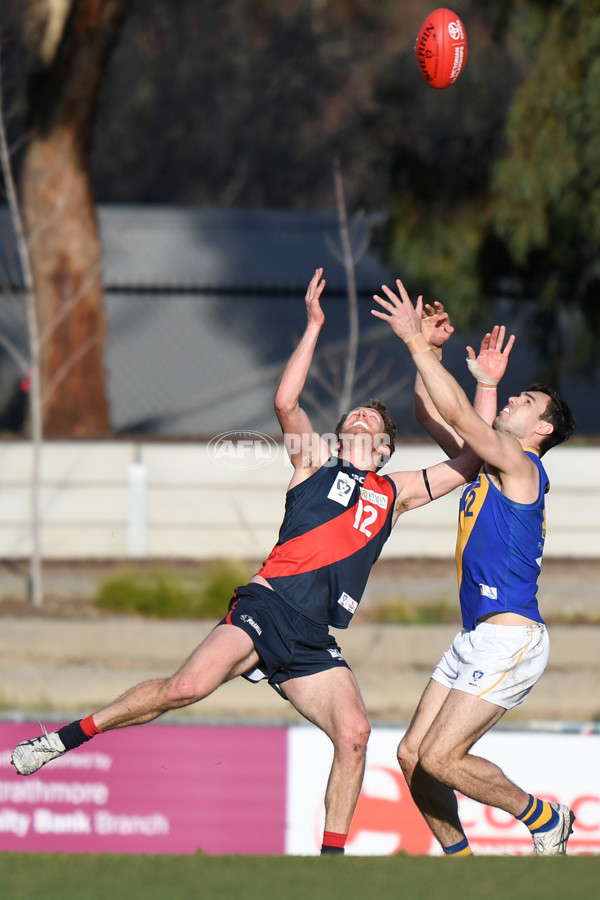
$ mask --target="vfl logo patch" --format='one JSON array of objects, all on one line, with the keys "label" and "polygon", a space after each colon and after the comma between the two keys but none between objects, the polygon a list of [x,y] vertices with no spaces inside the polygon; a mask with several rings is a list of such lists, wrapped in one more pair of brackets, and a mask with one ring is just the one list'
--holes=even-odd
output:
[{"label": "vfl logo patch", "polygon": [[478,687],[480,680],[484,677],[484,672],[480,670],[474,670],[472,674],[471,678],[469,682],[470,686]]},{"label": "vfl logo patch", "polygon": [[353,614],[358,606],[358,603],[349,595],[345,592],[343,592],[337,602],[341,606],[352,614]]},{"label": "vfl logo patch", "polygon": [[386,495],[361,487],[360,492],[361,498],[375,504],[382,509],[388,509],[388,498]]},{"label": "vfl logo patch", "polygon": [[250,615],[246,614],[242,614],[240,617],[241,621],[246,623],[256,631],[258,635],[262,635],[262,630],[256,622]]},{"label": "vfl logo patch", "polygon": [[496,600],[497,600],[497,588],[493,587],[483,584],[479,584],[480,592],[480,596]]},{"label": "vfl logo patch", "polygon": [[339,472],[327,496],[330,499],[344,506],[348,506],[356,482],[347,474]]},{"label": "vfl logo patch", "polygon": [[344,659],[339,649],[333,648],[327,648],[327,652],[331,655],[332,658],[337,659],[343,660]]}]

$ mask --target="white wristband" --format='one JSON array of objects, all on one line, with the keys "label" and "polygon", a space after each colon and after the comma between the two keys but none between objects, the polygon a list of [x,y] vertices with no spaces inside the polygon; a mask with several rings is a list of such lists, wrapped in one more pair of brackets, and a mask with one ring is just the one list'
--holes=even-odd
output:
[{"label": "white wristband", "polygon": [[480,384],[490,386],[496,386],[498,382],[482,370],[479,366],[476,359],[468,358],[466,360],[469,371]]}]

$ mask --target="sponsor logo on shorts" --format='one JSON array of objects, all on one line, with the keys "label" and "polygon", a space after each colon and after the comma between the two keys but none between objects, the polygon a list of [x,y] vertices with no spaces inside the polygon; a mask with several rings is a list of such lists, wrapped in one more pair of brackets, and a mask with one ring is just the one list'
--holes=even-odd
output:
[{"label": "sponsor logo on shorts", "polygon": [[336,648],[327,648],[327,652],[331,655],[332,658],[337,659],[343,660],[344,659],[340,650]]},{"label": "sponsor logo on shorts", "polygon": [[337,602],[341,606],[353,615],[358,605],[358,603],[352,597],[345,592],[343,592]]},{"label": "sponsor logo on shorts", "polygon": [[241,621],[246,623],[256,631],[258,635],[262,635],[262,629],[250,615],[246,614],[242,614],[240,617]]},{"label": "sponsor logo on shorts", "polygon": [[351,477],[345,473],[339,472],[327,496],[330,499],[344,506],[348,506],[351,497],[354,489],[355,483]]},{"label": "sponsor logo on shorts", "polygon": [[484,584],[479,584],[480,594],[483,597],[489,598],[497,601],[498,592],[496,587],[492,587]]},{"label": "sponsor logo on shorts", "polygon": [[382,509],[388,509],[388,498],[387,496],[365,488],[363,486],[360,490],[361,498],[377,505]]}]

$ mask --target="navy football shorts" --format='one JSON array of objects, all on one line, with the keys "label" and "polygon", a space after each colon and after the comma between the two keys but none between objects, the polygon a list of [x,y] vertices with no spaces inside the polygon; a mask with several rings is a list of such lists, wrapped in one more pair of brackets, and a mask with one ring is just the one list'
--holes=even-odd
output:
[{"label": "navy football shorts", "polygon": [[251,638],[260,657],[259,667],[244,674],[245,679],[255,682],[267,678],[273,688],[292,678],[307,676],[332,668],[349,667],[327,626],[315,624],[289,606],[271,589],[255,582],[237,588],[230,602],[228,615],[218,624],[232,624],[244,630]]}]

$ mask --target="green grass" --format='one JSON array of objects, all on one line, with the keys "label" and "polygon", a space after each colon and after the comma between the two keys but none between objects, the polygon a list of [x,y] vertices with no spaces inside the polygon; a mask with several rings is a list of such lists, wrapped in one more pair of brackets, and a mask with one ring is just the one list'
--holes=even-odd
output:
[{"label": "green grass", "polygon": [[144,615],[156,618],[220,618],[226,613],[228,604],[235,587],[246,583],[252,575],[241,563],[224,560],[219,560],[193,573],[185,573],[172,569],[122,570],[100,583],[94,602],[99,608],[112,612]]},{"label": "green grass", "polygon": [[387,900],[392,897],[407,900],[434,900],[458,897],[462,900],[529,900],[533,897],[555,900],[596,898],[598,894],[598,860],[591,857],[578,857],[546,859],[517,857],[484,857],[456,860],[408,856],[375,857],[177,856],[11,854],[0,854],[0,887],[6,900],[103,900],[110,897],[120,900],[289,900]]}]

